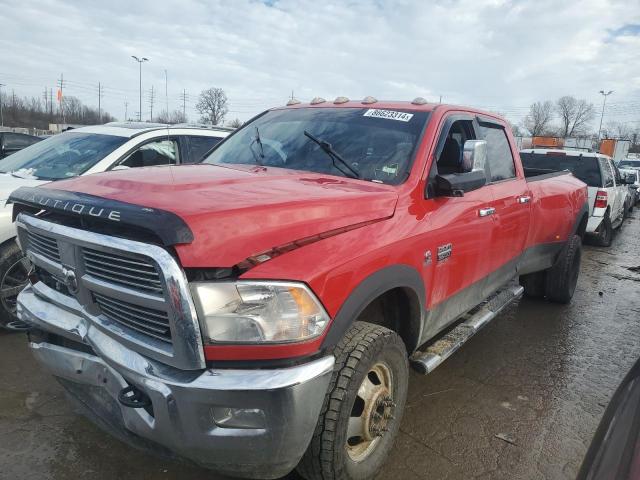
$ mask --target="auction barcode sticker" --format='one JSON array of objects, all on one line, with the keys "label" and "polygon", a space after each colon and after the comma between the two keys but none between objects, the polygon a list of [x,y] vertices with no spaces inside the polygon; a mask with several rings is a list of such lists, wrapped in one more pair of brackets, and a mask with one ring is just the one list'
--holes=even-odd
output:
[{"label": "auction barcode sticker", "polygon": [[406,122],[409,122],[413,116],[413,114],[402,112],[389,110],[375,109],[368,109],[362,116],[388,119]]}]

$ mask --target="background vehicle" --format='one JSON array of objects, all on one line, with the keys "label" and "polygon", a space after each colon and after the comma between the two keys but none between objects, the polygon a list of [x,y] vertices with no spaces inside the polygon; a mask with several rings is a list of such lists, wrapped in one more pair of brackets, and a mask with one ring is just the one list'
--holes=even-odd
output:
[{"label": "background vehicle", "polygon": [[40,137],[28,135],[20,133],[6,132],[0,131],[0,160],[18,151],[42,140]]},{"label": "background vehicle", "polygon": [[640,426],[638,422],[640,415],[640,359],[633,366],[615,392],[606,409],[586,455],[576,480],[606,480],[610,479],[625,480],[634,480],[640,477]]},{"label": "background vehicle", "polygon": [[19,316],[35,328],[30,335],[33,353],[101,425],[133,441],[150,441],[223,473],[274,479],[297,467],[305,478],[373,478],[394,443],[407,397],[408,359],[423,374],[433,370],[510,302],[525,294],[564,303],[571,300],[579,274],[582,236],[588,220],[587,186],[566,172],[525,176],[510,129],[500,117],[470,108],[414,102],[381,102],[368,98],[363,101],[321,101],[265,112],[221,142],[201,165],[91,175],[36,188],[21,188],[12,194],[21,244],[35,265],[34,282],[19,293]]},{"label": "background vehicle", "polygon": [[123,169],[161,165],[197,163],[216,143],[229,134],[227,129],[214,129],[179,127],[169,127],[165,125],[144,123],[110,123],[105,125],[79,128],[51,137],[14,154],[0,163],[0,327],[11,329],[22,329],[23,325],[15,316],[16,296],[26,283],[30,263],[25,261],[14,239],[16,234],[11,215],[11,206],[5,206],[6,199],[13,190],[22,186],[33,186],[52,181],[116,169]]},{"label": "background vehicle", "polygon": [[596,153],[568,150],[546,149],[524,149],[520,153],[525,170],[544,172],[567,170],[588,185],[589,199],[589,220],[586,230],[600,246],[610,246],[614,229],[619,228],[622,224],[631,201],[628,187],[610,157]]},{"label": "background vehicle", "polygon": [[616,165],[620,168],[631,169],[640,169],[640,159],[637,159],[627,158],[622,160]]},{"label": "background vehicle", "polygon": [[[634,204],[640,201],[640,169],[636,169],[630,168],[629,169],[623,168],[619,168],[621,174],[630,177],[629,179],[629,187]],[[630,183],[633,180],[633,184]]]}]

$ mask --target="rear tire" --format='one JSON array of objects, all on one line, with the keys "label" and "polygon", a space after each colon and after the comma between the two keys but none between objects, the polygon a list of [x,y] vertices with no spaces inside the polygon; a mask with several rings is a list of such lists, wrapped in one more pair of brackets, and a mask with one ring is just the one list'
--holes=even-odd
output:
[{"label": "rear tire", "polygon": [[347,332],[335,350],[336,362],[330,384],[312,440],[297,469],[302,476],[309,480],[354,480],[373,478],[384,462],[392,447],[399,428],[406,401],[408,384],[408,363],[405,345],[396,333],[386,328],[365,322],[356,322]]},{"label": "rear tire", "polygon": [[594,238],[596,245],[604,247],[608,247],[611,245],[613,236],[613,230],[608,211],[605,215],[601,224],[599,233]]},{"label": "rear tire", "polygon": [[23,254],[15,241],[11,240],[4,245],[0,252],[0,328],[15,331],[23,331],[28,329],[26,324],[18,320],[16,312],[17,294],[26,286],[31,267],[30,263]]},{"label": "rear tire", "polygon": [[547,271],[545,287],[545,293],[548,300],[559,303],[569,303],[575,291],[580,270],[582,245],[581,238],[577,235],[573,235],[562,250],[557,259],[555,264]]},{"label": "rear tire", "polygon": [[519,283],[524,289],[525,296],[532,298],[540,298],[544,296],[545,292],[546,270],[545,271],[541,271],[523,275],[519,277]]}]

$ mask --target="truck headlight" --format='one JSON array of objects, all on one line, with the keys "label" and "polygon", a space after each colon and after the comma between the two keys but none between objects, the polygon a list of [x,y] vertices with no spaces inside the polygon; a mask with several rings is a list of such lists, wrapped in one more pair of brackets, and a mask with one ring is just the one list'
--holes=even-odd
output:
[{"label": "truck headlight", "polygon": [[190,285],[204,337],[205,343],[270,343],[297,342],[310,339],[321,335],[329,322],[329,317],[320,303],[305,284],[290,282],[261,282],[239,281],[237,282],[194,282]]}]

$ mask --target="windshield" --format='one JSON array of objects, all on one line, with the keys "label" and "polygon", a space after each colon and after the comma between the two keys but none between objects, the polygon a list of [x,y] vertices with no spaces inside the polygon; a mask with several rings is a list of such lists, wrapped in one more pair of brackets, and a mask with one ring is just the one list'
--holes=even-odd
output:
[{"label": "windshield", "polygon": [[524,168],[530,168],[556,171],[569,170],[575,176],[589,186],[596,187],[602,187],[602,180],[599,166],[596,157],[590,156],[576,156],[553,154],[527,153],[521,152],[520,155]]},{"label": "windshield", "polygon": [[628,160],[623,160],[618,163],[618,168],[627,167],[636,168],[640,169],[640,160],[632,160],[626,159]]},{"label": "windshield", "polygon": [[397,111],[362,108],[301,108],[269,111],[244,127],[219,145],[203,162],[213,164],[253,164],[343,176],[357,176],[363,179],[390,184],[398,184],[404,181],[409,173],[414,151],[428,117],[428,112]]},{"label": "windshield", "polygon": [[0,161],[0,173],[10,173],[18,177],[33,178],[44,180],[55,180],[73,177],[82,174],[128,140],[126,137],[76,132],[67,132],[52,137],[23,149],[4,160]]}]

